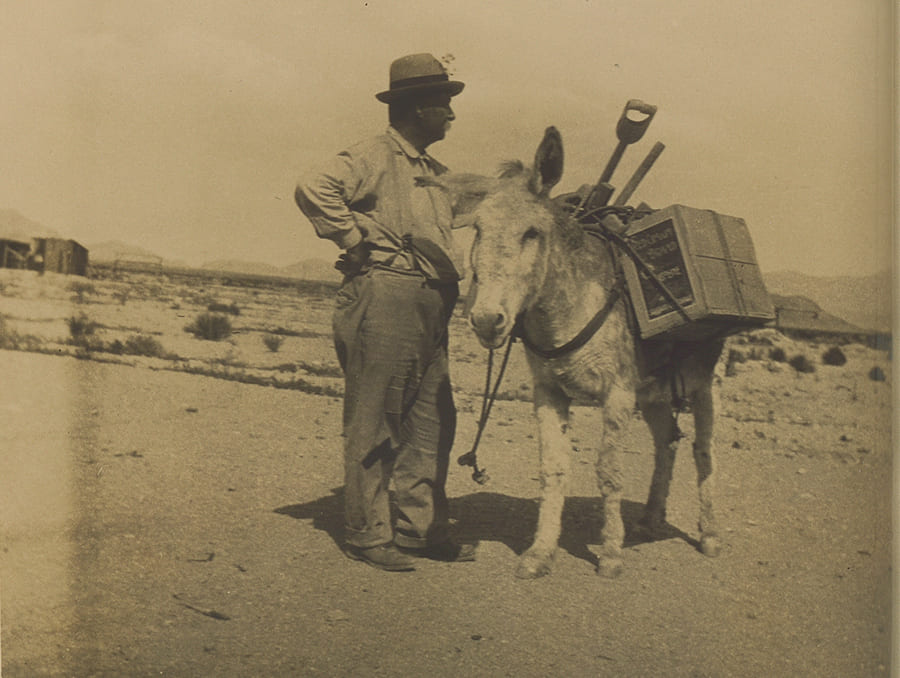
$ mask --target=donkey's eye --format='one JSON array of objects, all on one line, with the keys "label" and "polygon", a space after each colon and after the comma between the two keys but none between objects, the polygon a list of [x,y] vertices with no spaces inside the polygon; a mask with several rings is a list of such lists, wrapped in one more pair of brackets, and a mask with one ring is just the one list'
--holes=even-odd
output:
[{"label": "donkey's eye", "polygon": [[522,235],[522,243],[524,244],[532,240],[539,238],[540,234],[539,230],[535,228],[530,228]]}]

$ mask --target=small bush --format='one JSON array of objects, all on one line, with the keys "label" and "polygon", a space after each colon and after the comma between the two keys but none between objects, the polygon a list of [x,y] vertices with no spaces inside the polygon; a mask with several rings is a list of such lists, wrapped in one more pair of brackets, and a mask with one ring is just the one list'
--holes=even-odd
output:
[{"label": "small bush", "polygon": [[68,286],[71,291],[75,292],[77,303],[86,303],[86,295],[90,294],[94,294],[96,290],[93,284],[88,281],[74,281]]},{"label": "small bush", "polygon": [[232,333],[232,327],[230,321],[226,316],[214,314],[206,313],[200,315],[190,324],[185,327],[185,331],[192,333],[195,337],[206,340],[218,341],[227,338]]},{"label": "small bush", "polygon": [[886,379],[886,375],[883,369],[878,366],[874,366],[869,372],[868,375],[869,379],[878,382],[884,382]]},{"label": "small bush", "polygon": [[236,316],[240,315],[240,310],[236,303],[232,302],[231,304],[225,304],[217,302],[212,302],[207,305],[207,310],[211,312],[226,313]]},{"label": "small bush", "polygon": [[19,333],[8,325],[4,317],[0,314],[0,349],[9,350],[15,350],[34,351],[39,349],[42,344],[42,340],[37,337],[30,335],[24,335]]},{"label": "small bush", "polygon": [[165,357],[165,352],[160,342],[154,338],[149,336],[139,334],[130,336],[124,343],[123,350],[124,354],[152,357]]},{"label": "small bush", "polygon": [[838,346],[833,346],[823,353],[822,358],[823,364],[833,366],[842,366],[846,364],[847,359],[843,351]]},{"label": "small bush", "polygon": [[783,348],[779,347],[775,347],[769,350],[769,358],[773,361],[782,363],[787,361],[787,357],[785,352]]},{"label": "small bush", "polygon": [[804,354],[799,354],[794,356],[788,361],[789,365],[795,369],[799,373],[815,373],[815,366]]},{"label": "small bush", "polygon": [[83,313],[81,313],[77,316],[72,316],[66,320],[69,329],[70,335],[73,340],[80,340],[93,335],[99,324],[91,320]]},{"label": "small bush", "polygon": [[282,336],[271,334],[265,334],[262,339],[265,346],[272,352],[278,352],[285,338]]}]

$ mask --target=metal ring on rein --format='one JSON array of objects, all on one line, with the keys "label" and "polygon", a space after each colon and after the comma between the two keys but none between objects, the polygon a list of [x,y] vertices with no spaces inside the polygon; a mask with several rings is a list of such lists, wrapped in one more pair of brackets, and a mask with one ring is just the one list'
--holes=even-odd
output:
[{"label": "metal ring on rein", "polygon": [[458,464],[462,466],[469,466],[473,467],[472,479],[477,483],[483,485],[490,479],[485,469],[479,469],[477,462],[477,456],[476,452],[483,432],[486,426],[492,405],[497,395],[508,361],[512,345],[515,340],[515,335],[511,334],[507,341],[507,345],[501,365],[493,388],[491,388],[491,381],[494,349],[490,349],[489,353],[485,387],[481,412],[478,423],[478,428],[472,449],[457,459]]}]

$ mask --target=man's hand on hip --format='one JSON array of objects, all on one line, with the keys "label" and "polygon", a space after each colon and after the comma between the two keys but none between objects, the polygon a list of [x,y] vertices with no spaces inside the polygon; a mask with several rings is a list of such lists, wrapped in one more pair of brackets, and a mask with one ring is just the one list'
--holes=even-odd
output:
[{"label": "man's hand on hip", "polygon": [[370,251],[368,243],[361,241],[359,243],[348,249],[341,255],[335,264],[335,268],[345,275],[358,275],[368,262]]}]

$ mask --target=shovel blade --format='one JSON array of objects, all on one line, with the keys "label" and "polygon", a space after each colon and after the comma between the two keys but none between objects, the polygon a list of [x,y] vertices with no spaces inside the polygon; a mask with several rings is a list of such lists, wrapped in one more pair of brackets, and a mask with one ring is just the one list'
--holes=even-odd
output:
[{"label": "shovel blade", "polygon": [[616,127],[616,134],[619,141],[625,144],[633,144],[642,138],[657,110],[655,105],[648,104],[638,99],[632,99],[627,102]]}]

